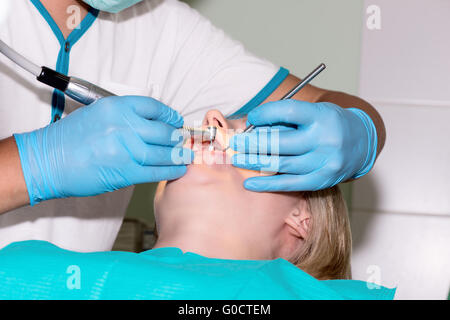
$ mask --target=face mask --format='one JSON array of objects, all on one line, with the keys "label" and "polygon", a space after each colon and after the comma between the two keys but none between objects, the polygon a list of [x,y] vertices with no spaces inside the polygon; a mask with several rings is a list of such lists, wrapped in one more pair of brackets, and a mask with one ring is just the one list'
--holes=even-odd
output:
[{"label": "face mask", "polygon": [[102,11],[105,11],[113,13],[117,13],[143,0],[82,0],[91,6],[92,7]]}]

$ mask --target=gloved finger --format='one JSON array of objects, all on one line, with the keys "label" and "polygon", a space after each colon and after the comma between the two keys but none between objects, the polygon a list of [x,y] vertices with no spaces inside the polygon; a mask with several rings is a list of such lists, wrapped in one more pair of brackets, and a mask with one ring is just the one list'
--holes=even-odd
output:
[{"label": "gloved finger", "polygon": [[269,125],[282,123],[300,125],[307,125],[313,123],[317,117],[321,109],[321,104],[317,104],[304,101],[294,100],[284,100],[280,101],[268,102],[252,110],[248,115],[248,122],[256,126]]},{"label": "gloved finger", "polygon": [[264,156],[253,154],[236,154],[232,156],[231,161],[232,165],[236,167],[250,170],[270,172],[279,172],[280,166],[280,157],[276,156]]},{"label": "gloved finger", "polygon": [[124,104],[128,104],[132,105],[135,111],[138,115],[147,119],[158,120],[164,122],[177,128],[180,128],[183,124],[184,121],[182,116],[175,110],[167,106],[163,103],[155,99],[149,97],[139,96],[125,96],[121,98]]},{"label": "gloved finger", "polygon": [[118,138],[124,148],[131,156],[137,164],[144,166],[152,166],[181,165],[190,164],[193,160],[194,154],[191,149],[147,144],[141,139],[135,135],[125,135]]},{"label": "gloved finger", "polygon": [[180,165],[184,165],[191,164],[194,158],[194,154],[192,150],[185,148],[161,146],[153,145],[146,145],[136,150],[132,151],[135,161],[139,164],[143,166],[163,166]]},{"label": "gloved finger", "polygon": [[304,154],[310,151],[315,147],[317,140],[312,137],[309,130],[288,130],[280,131],[275,129],[267,130],[258,129],[253,132],[234,135],[230,138],[229,145],[234,150],[242,153],[257,154],[299,155]]},{"label": "gloved finger", "polygon": [[314,191],[323,189],[334,185],[320,170],[304,175],[299,175],[285,174],[262,177],[254,177],[244,180],[244,187],[250,191],[261,192],[280,192],[284,191],[288,192],[293,191]]},{"label": "gloved finger", "polygon": [[155,145],[170,146],[175,146],[179,144],[184,140],[180,132],[173,126],[160,121],[154,120],[149,120],[142,118],[136,117],[133,121],[132,125],[136,131],[136,132],[146,143]]},{"label": "gloved finger", "polygon": [[137,166],[133,171],[132,184],[139,184],[144,183],[157,182],[167,180],[173,180],[177,179],[181,177],[185,174],[187,170],[187,166],[160,166],[156,167],[148,166]]},{"label": "gloved finger", "polygon": [[[277,125],[273,125],[259,126],[254,128],[251,132],[256,132],[259,130],[264,130],[277,129],[280,131],[288,131],[297,130],[297,126],[296,125],[282,124],[275,124]],[[247,126],[251,125],[247,120]]]},{"label": "gloved finger", "polygon": [[248,154],[236,154],[231,159],[233,165],[240,168],[258,171],[272,172],[304,175],[320,169],[324,167],[326,163],[326,158],[322,155],[313,152],[298,156],[272,156]]}]

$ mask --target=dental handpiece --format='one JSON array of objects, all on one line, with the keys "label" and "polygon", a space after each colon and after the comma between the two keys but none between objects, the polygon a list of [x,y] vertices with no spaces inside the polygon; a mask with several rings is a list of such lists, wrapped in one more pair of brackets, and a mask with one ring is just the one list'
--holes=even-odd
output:
[{"label": "dental handpiece", "polygon": [[[110,96],[114,96],[116,95],[94,84],[82,79],[75,77],[70,77],[45,66],[40,67],[23,56],[10,47],[0,39],[0,52],[16,64],[36,77],[37,80],[49,86],[59,90],[72,99],[84,105],[88,105],[102,98]],[[202,139],[202,141],[214,141],[216,134],[217,128],[198,129],[183,127],[180,130],[184,138]]]},{"label": "dental handpiece", "polygon": [[[116,95],[100,87],[82,79],[74,77],[68,77],[46,67],[42,67],[42,70],[40,74],[37,78],[38,80],[64,92],[68,96],[76,101],[86,105],[88,105],[102,98]],[[183,140],[194,138],[194,140],[208,141],[212,143],[216,137],[216,127],[209,127],[206,129],[200,129],[183,126],[180,130],[181,135],[183,136]]]},{"label": "dental handpiece", "polygon": [[216,135],[217,131],[217,127],[211,126],[210,126],[205,129],[195,128],[184,126],[180,129],[180,132],[184,139],[186,139],[193,138],[193,139],[198,141],[199,140],[202,142],[210,142],[210,143],[214,142]]},{"label": "dental handpiece", "polygon": [[[42,67],[42,73],[36,78],[40,81],[58,89],[58,85],[64,93],[71,98],[85,105],[88,105],[102,98],[116,95],[85,80],[74,77],[68,77],[46,67]],[[213,127],[209,127],[205,129],[200,129],[183,126],[179,131],[183,137],[183,140],[194,138],[194,140],[208,141],[212,144],[215,139],[217,128]]]},{"label": "dental handpiece", "polygon": [[43,66],[40,73],[37,77],[37,80],[63,92],[66,95],[76,101],[84,105],[88,105],[98,100],[98,99],[110,96],[114,96],[116,95],[104,89],[85,80],[75,77],[70,77]]},{"label": "dental handpiece", "polygon": [[32,74],[37,78],[37,80],[54,88],[59,90],[74,100],[84,105],[88,105],[103,97],[114,96],[114,94],[100,87],[82,79],[67,76],[50,68],[44,66],[40,67],[18,53],[1,40],[0,41],[0,52],[16,64]]}]

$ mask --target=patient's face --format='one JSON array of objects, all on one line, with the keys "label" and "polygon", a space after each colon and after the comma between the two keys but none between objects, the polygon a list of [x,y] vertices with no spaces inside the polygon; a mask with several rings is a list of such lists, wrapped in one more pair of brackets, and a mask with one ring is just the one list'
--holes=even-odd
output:
[{"label": "patient's face", "polygon": [[223,148],[227,146],[230,137],[237,132],[241,132],[246,126],[246,118],[235,120],[226,120],[219,111],[211,110],[204,117],[203,126],[216,126],[218,130],[214,151],[209,151],[209,143],[199,144],[187,143],[186,147],[192,147],[195,153],[194,164],[189,165],[186,174],[181,178],[173,181],[160,183],[155,199],[155,215],[159,233],[170,232],[170,228],[181,223],[185,225],[195,223],[196,232],[216,232],[227,237],[228,241],[252,242],[262,249],[275,252],[286,248],[281,248],[280,244],[289,244],[289,233],[286,229],[285,219],[292,210],[298,206],[299,198],[299,193],[259,193],[246,190],[243,186],[244,180],[250,177],[262,176],[268,174],[233,167],[230,163],[230,158],[235,152],[230,148],[224,153]]}]

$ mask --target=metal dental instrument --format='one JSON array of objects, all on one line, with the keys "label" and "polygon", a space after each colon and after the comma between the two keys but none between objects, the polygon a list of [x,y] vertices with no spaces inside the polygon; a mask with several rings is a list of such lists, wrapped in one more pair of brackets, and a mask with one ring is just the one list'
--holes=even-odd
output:
[{"label": "metal dental instrument", "polygon": [[185,140],[186,139],[193,138],[193,139],[198,141],[199,140],[202,142],[207,141],[205,142],[210,142],[210,146],[211,146],[215,139],[217,131],[217,127],[212,126],[205,128],[207,129],[190,128],[192,127],[183,126],[180,130],[181,133]]},{"label": "metal dental instrument", "polygon": [[[322,63],[317,67],[301,81],[292,89],[284,96],[280,99],[280,101],[289,99],[291,98],[308,84],[319,74],[326,68],[326,64]],[[254,129],[256,127],[253,125],[248,125],[250,126],[246,127],[242,133],[247,133]],[[223,151],[224,152],[231,147],[227,146]]]},{"label": "metal dental instrument", "polygon": [[[79,78],[67,76],[44,66],[40,67],[24,57],[14,50],[1,40],[0,41],[0,52],[16,64],[33,75],[41,82],[61,91],[74,100],[84,105],[88,105],[98,100],[98,99],[110,96],[114,96],[116,95],[98,86]],[[211,145],[215,138],[217,129],[216,127],[210,127],[205,130],[184,127],[180,130],[185,140],[188,136],[196,139],[200,138],[204,141],[210,141]]]},{"label": "metal dental instrument", "polygon": [[213,143],[214,143],[217,132],[217,127],[213,126],[209,126],[211,127],[208,127],[209,136],[210,140],[209,139],[210,144],[209,147],[209,151],[213,151],[214,150],[214,146]]}]

